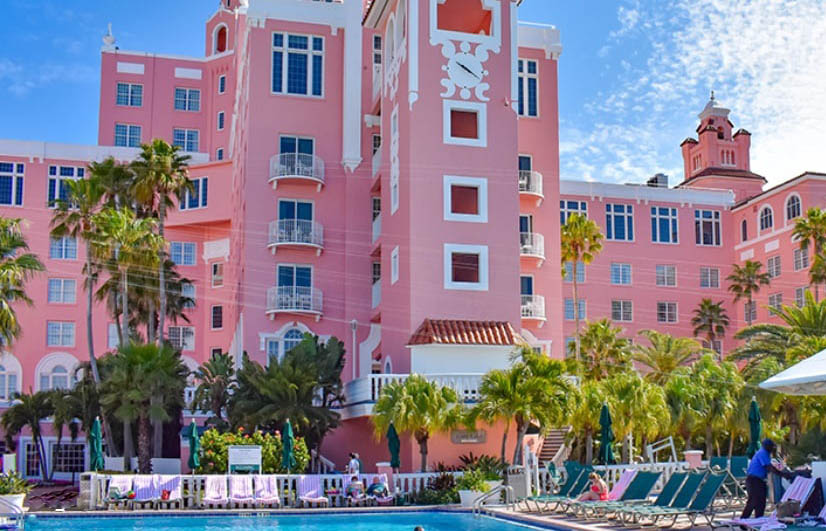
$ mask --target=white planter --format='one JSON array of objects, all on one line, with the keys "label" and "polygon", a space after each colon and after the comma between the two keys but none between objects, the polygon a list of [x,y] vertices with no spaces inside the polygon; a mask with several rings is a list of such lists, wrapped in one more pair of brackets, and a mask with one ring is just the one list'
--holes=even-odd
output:
[{"label": "white planter", "polygon": [[483,492],[467,490],[459,490],[458,492],[460,499],[460,503],[462,507],[472,507],[475,500],[484,494]]},{"label": "white planter", "polygon": [[0,495],[0,500],[8,504],[18,508],[22,510],[26,494],[9,494],[7,495]]},{"label": "white planter", "polygon": [[502,485],[503,484],[503,480],[497,480],[493,481],[488,481],[484,482],[488,485],[488,492]]}]

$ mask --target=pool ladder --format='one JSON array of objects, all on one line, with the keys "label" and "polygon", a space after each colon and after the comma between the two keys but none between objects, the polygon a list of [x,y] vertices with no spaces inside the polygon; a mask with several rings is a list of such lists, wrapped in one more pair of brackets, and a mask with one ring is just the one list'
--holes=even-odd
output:
[{"label": "pool ladder", "polygon": [[23,529],[25,524],[25,514],[22,509],[0,498],[0,529]]},{"label": "pool ladder", "polygon": [[478,517],[482,515],[482,507],[485,501],[491,499],[494,495],[498,495],[505,491],[505,506],[515,510],[516,504],[513,487],[506,485],[500,485],[495,488],[483,494],[474,500],[472,508],[472,513],[474,517]]}]

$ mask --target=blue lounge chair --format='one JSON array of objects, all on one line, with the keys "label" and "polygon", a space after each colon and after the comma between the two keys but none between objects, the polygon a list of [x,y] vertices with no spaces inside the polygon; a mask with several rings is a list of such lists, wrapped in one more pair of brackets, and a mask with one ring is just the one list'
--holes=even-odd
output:
[{"label": "blue lounge chair", "polygon": [[[677,507],[663,508],[657,511],[652,511],[648,515],[652,520],[652,524],[661,528],[666,527],[672,527],[680,516],[686,516],[693,528],[697,519],[702,517],[706,522],[710,526],[714,517],[713,508],[713,503],[719,492],[727,476],[723,473],[712,473],[707,475],[704,481],[691,502],[687,507],[681,508]],[[672,519],[668,525],[663,525],[659,524],[660,519],[668,519]]]},{"label": "blue lounge chair", "polygon": [[[653,505],[640,505],[633,507],[627,507],[616,514],[624,524],[637,524],[650,515],[661,512],[670,508],[677,508],[686,509],[690,504],[706,474],[705,472],[691,472],[685,474],[676,491],[671,495],[671,499],[667,500],[668,493],[664,496],[661,494]],[[675,485],[669,485],[670,481],[666,485],[669,489],[664,488],[663,491],[667,491]]]}]

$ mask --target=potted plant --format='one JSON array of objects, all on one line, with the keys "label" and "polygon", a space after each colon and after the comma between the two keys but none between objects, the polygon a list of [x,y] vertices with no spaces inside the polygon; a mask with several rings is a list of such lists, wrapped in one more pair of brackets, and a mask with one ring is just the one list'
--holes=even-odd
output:
[{"label": "potted plant", "polygon": [[473,468],[480,471],[483,475],[485,480],[488,485],[488,489],[490,490],[502,485],[505,472],[507,468],[507,464],[500,459],[496,457],[485,455],[481,455]]},{"label": "potted plant", "polygon": [[483,472],[479,470],[466,470],[463,474],[456,482],[456,487],[460,498],[460,502],[463,507],[472,507],[474,501],[480,496],[490,489]]},{"label": "potted plant", "polygon": [[0,499],[8,504],[18,507],[22,510],[26,494],[32,489],[31,485],[19,475],[14,473],[10,474],[0,474]]}]

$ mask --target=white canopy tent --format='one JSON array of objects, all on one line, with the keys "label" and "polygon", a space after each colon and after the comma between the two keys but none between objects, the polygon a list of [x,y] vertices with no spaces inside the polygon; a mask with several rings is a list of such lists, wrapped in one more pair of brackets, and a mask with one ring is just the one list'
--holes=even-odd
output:
[{"label": "white canopy tent", "polygon": [[793,395],[826,395],[826,349],[800,362],[759,384],[761,388],[777,392]]}]

